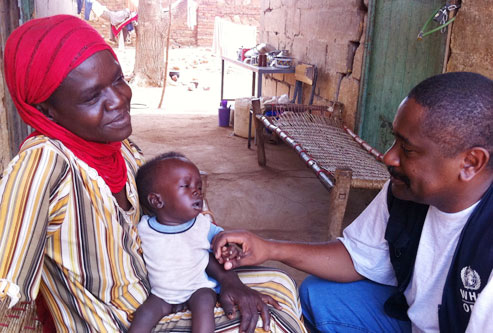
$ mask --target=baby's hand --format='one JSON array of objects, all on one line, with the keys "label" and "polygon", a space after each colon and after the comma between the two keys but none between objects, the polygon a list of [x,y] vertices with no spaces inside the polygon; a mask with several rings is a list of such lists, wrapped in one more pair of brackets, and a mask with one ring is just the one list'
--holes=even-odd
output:
[{"label": "baby's hand", "polygon": [[227,244],[221,248],[221,257],[223,260],[225,269],[230,269],[231,263],[229,263],[230,260],[239,259],[243,256],[243,252],[241,247],[238,244],[234,243],[229,243]]}]

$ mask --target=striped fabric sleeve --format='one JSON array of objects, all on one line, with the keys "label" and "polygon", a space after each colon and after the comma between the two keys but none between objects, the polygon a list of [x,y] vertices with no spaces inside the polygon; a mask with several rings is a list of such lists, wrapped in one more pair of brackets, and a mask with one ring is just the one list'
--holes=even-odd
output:
[{"label": "striped fabric sleeve", "polygon": [[63,220],[63,199],[59,202],[52,201],[50,190],[55,183],[63,182],[63,178],[66,173],[67,164],[53,149],[32,148],[20,152],[8,165],[0,182],[0,299],[10,298],[10,308],[18,301],[29,301],[34,299],[37,295],[41,278],[44,249],[47,237],[48,227],[48,221],[58,221]]}]

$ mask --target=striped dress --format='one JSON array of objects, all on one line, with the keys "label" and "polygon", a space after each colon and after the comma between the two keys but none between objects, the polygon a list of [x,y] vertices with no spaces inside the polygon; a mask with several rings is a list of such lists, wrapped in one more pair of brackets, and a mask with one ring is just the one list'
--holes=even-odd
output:
[{"label": "striped dress", "polygon": [[[26,141],[18,154],[7,167],[0,182],[0,298],[13,305],[18,301],[29,301],[35,299],[39,290],[43,295],[59,332],[114,332],[127,331],[134,310],[147,298],[149,286],[136,226],[140,218],[138,198],[134,177],[138,168],[143,162],[142,154],[136,146],[126,139],[121,150],[127,165],[128,178],[126,186],[127,197],[133,207],[125,212],[118,205],[109,188],[95,170],[79,159],[59,141],[42,136],[36,136]],[[238,273],[245,283],[276,298],[283,306],[283,311],[272,310],[272,332],[304,332],[295,286],[291,279],[281,272],[253,269]],[[189,331],[191,323],[189,311],[164,317],[154,330],[158,332],[172,332]],[[239,320],[228,320],[221,308],[215,308],[217,332],[235,331]]]}]

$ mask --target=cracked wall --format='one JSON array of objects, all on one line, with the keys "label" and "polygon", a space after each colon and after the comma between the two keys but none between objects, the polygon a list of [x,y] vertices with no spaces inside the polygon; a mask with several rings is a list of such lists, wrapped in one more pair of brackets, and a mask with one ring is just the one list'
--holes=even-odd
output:
[{"label": "cracked wall", "polygon": [[[361,0],[261,0],[260,42],[268,43],[279,49],[287,49],[298,62],[313,64],[318,67],[318,79],[315,92],[314,104],[325,104],[336,99],[344,104],[346,112],[346,123],[353,129],[359,92],[364,46],[364,36],[367,14],[367,1]],[[275,74],[267,77],[263,86],[264,95],[280,95],[287,92],[292,97],[295,83],[292,75]],[[307,102],[311,87],[305,87],[303,93],[303,100]]]},{"label": "cracked wall", "polygon": [[491,0],[462,0],[462,5],[453,24],[450,48],[450,57],[447,66],[447,71],[471,71],[480,73],[493,79],[493,35],[491,32],[491,22],[493,22],[493,5]]}]

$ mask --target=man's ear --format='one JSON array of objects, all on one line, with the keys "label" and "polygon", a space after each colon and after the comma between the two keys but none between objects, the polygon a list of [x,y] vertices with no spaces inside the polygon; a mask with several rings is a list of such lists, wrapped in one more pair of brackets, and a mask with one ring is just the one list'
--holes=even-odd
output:
[{"label": "man's ear", "polygon": [[488,164],[490,159],[490,155],[488,151],[481,147],[474,147],[465,152],[465,154],[461,170],[460,175],[461,180],[465,181],[469,181],[473,179],[476,175],[486,168]]},{"label": "man's ear", "polygon": [[45,115],[48,119],[52,120],[54,119],[52,109],[49,104],[45,101],[34,105],[34,107]]},{"label": "man's ear", "polygon": [[152,192],[148,194],[147,199],[150,206],[156,209],[160,209],[164,207],[165,205],[165,203],[160,194]]}]

